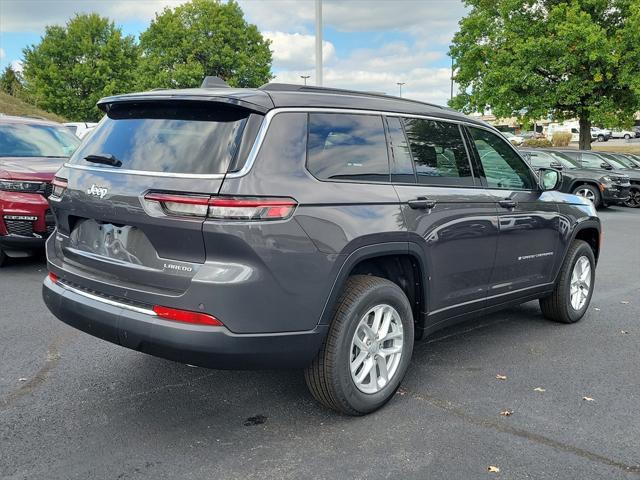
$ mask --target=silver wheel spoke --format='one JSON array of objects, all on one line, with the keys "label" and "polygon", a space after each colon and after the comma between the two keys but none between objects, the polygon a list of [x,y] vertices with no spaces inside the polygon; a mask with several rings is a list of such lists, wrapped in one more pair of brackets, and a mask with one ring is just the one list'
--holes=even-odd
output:
[{"label": "silver wheel spoke", "polygon": [[571,275],[569,295],[570,303],[575,310],[579,310],[583,308],[589,296],[591,284],[591,265],[589,259],[582,255],[576,262]]},{"label": "silver wheel spoke", "polygon": [[367,394],[374,394],[385,388],[394,377],[399,367],[402,358],[404,339],[402,320],[395,308],[387,304],[381,304],[373,307],[361,318],[356,328],[351,342],[349,366],[352,380],[360,391]]}]

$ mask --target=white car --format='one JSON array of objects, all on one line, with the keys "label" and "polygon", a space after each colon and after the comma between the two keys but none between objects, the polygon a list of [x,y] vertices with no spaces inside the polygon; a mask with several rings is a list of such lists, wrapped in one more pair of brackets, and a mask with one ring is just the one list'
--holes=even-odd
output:
[{"label": "white car", "polygon": [[97,123],[87,122],[69,122],[63,124],[70,129],[78,138],[83,138],[91,131],[97,126]]},{"label": "white car", "polygon": [[511,143],[516,145],[520,145],[524,142],[524,138],[520,136],[515,135],[509,132],[501,132],[506,139]]},{"label": "white car", "polygon": [[637,132],[625,130],[612,130],[611,133],[611,138],[622,138],[626,140],[633,138],[635,138]]}]

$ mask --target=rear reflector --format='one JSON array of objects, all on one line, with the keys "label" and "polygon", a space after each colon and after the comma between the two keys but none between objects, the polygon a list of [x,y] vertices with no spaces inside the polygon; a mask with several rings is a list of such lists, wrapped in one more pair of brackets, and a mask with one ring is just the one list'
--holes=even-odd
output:
[{"label": "rear reflector", "polygon": [[48,277],[53,283],[57,283],[59,279],[59,277],[55,274],[51,272],[48,273]]},{"label": "rear reflector", "polygon": [[221,326],[224,324],[211,315],[199,312],[175,309],[156,305],[153,307],[153,311],[160,317],[165,319],[187,323],[200,325],[217,326]]},{"label": "rear reflector", "polygon": [[149,193],[144,196],[145,200],[160,203],[165,213],[175,215],[196,216],[232,220],[282,220],[290,217],[297,206],[297,202],[290,198],[256,197],[221,197],[198,195],[188,195],[157,193]]}]

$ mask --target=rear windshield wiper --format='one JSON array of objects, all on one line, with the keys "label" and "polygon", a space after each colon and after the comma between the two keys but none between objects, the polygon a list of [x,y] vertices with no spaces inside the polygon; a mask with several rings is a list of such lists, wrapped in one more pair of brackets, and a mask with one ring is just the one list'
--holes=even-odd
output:
[{"label": "rear windshield wiper", "polygon": [[87,156],[83,159],[89,162],[108,165],[116,167],[120,167],[122,164],[122,162],[110,154],[92,154]]}]

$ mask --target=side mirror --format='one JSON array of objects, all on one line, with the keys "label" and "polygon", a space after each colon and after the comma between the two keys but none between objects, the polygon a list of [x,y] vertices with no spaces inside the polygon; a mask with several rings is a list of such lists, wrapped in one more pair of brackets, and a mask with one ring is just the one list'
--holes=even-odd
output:
[{"label": "side mirror", "polygon": [[601,164],[601,168],[607,170],[613,170],[613,167],[609,164],[604,162]]},{"label": "side mirror", "polygon": [[557,170],[550,168],[541,168],[538,173],[539,181],[539,185],[542,190],[545,191],[555,190],[559,189],[562,179],[562,174]]},{"label": "side mirror", "polygon": [[551,168],[557,170],[563,170],[563,165],[558,162],[552,162],[550,165]]}]

